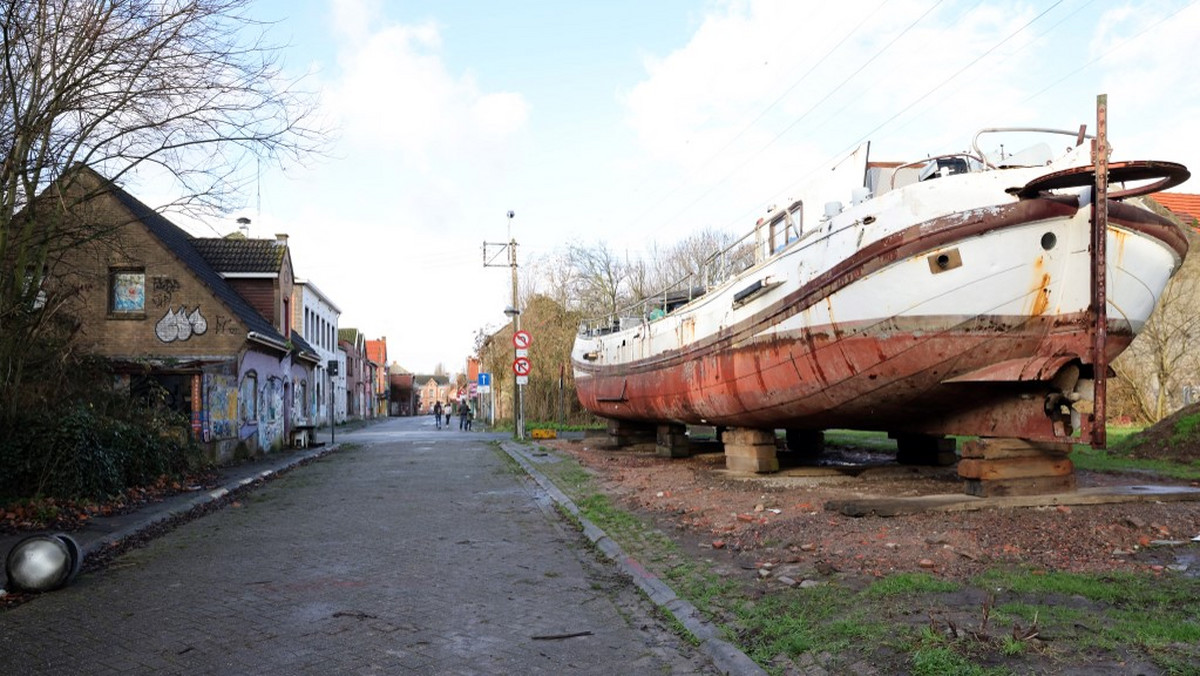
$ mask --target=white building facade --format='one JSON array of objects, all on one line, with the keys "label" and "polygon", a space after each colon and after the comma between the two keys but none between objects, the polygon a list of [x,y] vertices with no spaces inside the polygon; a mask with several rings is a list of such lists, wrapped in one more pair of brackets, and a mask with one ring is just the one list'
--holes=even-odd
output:
[{"label": "white building facade", "polygon": [[[340,408],[341,412],[337,418],[338,422],[345,422],[344,404],[345,400],[344,354],[338,348],[338,323],[341,310],[309,280],[295,280],[293,287],[293,330],[298,331],[314,348],[322,359],[314,370],[313,379],[314,383],[310,396],[314,398],[317,426],[329,425],[331,402],[335,412]],[[339,376],[331,376],[328,368],[331,361],[339,362]]]}]

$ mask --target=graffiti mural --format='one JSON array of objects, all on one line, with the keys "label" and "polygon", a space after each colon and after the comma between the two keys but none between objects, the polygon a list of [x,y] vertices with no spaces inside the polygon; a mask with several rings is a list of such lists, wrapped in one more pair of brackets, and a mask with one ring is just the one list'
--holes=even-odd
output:
[{"label": "graffiti mural", "polygon": [[207,330],[207,321],[201,313],[198,305],[191,313],[187,312],[186,307],[181,305],[177,312],[168,308],[167,312],[155,325],[156,336],[164,343],[169,343],[175,341],[185,341],[194,335],[203,335]]},{"label": "graffiti mural", "polygon": [[239,396],[239,421],[244,424],[255,424],[258,418],[257,375],[255,371],[248,371],[243,377],[240,385]]},{"label": "graffiti mural", "polygon": [[235,377],[226,375],[205,374],[205,390],[207,395],[209,430],[210,438],[215,439],[236,438],[238,434],[239,420],[239,406],[238,387]]},{"label": "graffiti mural", "polygon": [[260,447],[264,449],[271,449],[277,441],[282,443],[284,432],[284,389],[283,382],[280,378],[273,376],[267,379],[260,392],[260,400],[262,404],[259,411],[258,430]]}]

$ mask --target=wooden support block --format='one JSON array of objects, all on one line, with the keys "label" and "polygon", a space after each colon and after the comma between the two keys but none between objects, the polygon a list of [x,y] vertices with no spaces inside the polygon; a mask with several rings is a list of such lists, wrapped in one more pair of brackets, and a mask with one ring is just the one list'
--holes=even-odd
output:
[{"label": "wooden support block", "polygon": [[1021,479],[983,480],[969,479],[964,482],[966,494],[979,497],[1022,496],[1042,495],[1058,493],[1067,493],[1076,491],[1076,478],[1073,473],[1064,476],[1019,478]]},{"label": "wooden support block", "polygon": [[1048,455],[1065,455],[1069,453],[1072,446],[1068,443],[1054,443],[1032,442],[1020,439],[1000,438],[983,438],[965,442],[961,450],[962,458],[998,459],[1022,457],[1040,457]]},{"label": "wooden support block", "polygon": [[647,423],[637,423],[626,421],[609,419],[607,425],[607,431],[610,445],[614,447],[622,447],[646,443],[655,443],[655,426]]},{"label": "wooden support block", "polygon": [[768,430],[752,428],[729,428],[723,431],[721,438],[722,442],[728,445],[744,445],[767,444],[774,446],[776,437],[774,430]]},{"label": "wooden support block", "polygon": [[1073,464],[1069,458],[1040,457],[1036,458],[1019,457],[993,460],[986,460],[965,458],[958,463],[958,474],[965,479],[996,480],[1019,479],[1037,477],[1056,477],[1074,474]]},{"label": "wooden support block", "polygon": [[733,471],[739,471],[761,473],[778,472],[779,466],[775,444],[749,444],[733,445],[726,442],[725,447],[726,468]]},{"label": "wooden support block", "polygon": [[677,424],[657,425],[656,442],[656,455],[669,458],[678,457],[690,457],[689,439],[686,434],[686,426]]}]

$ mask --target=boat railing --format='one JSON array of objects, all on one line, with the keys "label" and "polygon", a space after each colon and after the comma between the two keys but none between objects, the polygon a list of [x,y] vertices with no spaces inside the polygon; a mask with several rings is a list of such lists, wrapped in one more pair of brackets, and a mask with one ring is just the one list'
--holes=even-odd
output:
[{"label": "boat railing", "polygon": [[767,221],[761,218],[755,229],[721,250],[711,255],[701,263],[698,270],[690,270],[684,275],[655,294],[641,298],[619,307],[613,312],[597,317],[585,319],[580,326],[580,333],[587,336],[603,335],[626,329],[635,324],[658,320],[753,266],[765,258],[762,253],[764,244],[760,231]]},{"label": "boat railing", "polygon": [[972,141],[972,148],[982,161],[985,169],[994,170],[1001,168],[988,159],[988,155],[980,149],[979,141],[980,137],[986,134],[1011,133],[1031,133],[1061,135],[1074,137],[1076,147],[1083,144],[1085,140],[1094,139],[1095,137],[1086,133],[1087,127],[1085,123],[1077,130],[1069,130],[1035,127],[1007,127],[985,128],[978,131]]}]

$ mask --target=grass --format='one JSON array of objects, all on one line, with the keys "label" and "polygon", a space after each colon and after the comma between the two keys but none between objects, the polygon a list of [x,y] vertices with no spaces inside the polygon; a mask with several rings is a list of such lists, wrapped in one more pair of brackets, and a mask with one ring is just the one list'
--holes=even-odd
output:
[{"label": "grass", "polygon": [[1139,473],[1156,474],[1178,479],[1191,480],[1200,479],[1200,462],[1182,463],[1163,460],[1140,459],[1122,455],[1120,450],[1093,449],[1080,445],[1071,452],[1070,457],[1076,468],[1089,471],[1115,473]]},{"label": "grass", "polygon": [[868,595],[876,597],[884,597],[917,594],[924,594],[941,593],[957,591],[961,586],[956,583],[938,579],[927,573],[897,573],[874,582],[867,590]]},{"label": "grass", "polygon": [[[1168,674],[1200,673],[1200,619],[1193,609],[1200,594],[1200,579],[1128,573],[1098,575],[997,568],[969,581],[955,582],[926,573],[899,573],[881,578],[857,590],[833,583],[810,589],[771,586],[769,593],[749,576],[729,576],[703,557],[685,551],[651,522],[622,508],[601,491],[592,473],[564,454],[557,461],[538,468],[577,504],[581,515],[602,529],[628,553],[661,578],[724,632],[725,636],[770,673],[804,669],[800,665],[814,662],[831,674],[853,669],[858,664],[872,664],[886,672],[905,671],[914,674],[975,674],[981,676],[1045,671],[1059,664],[1106,658],[1110,664],[1125,660],[1149,661]],[[881,434],[838,431],[835,438],[860,447],[893,443]],[[984,607],[966,606],[962,598],[989,598]]]},{"label": "grass", "polygon": [[[1125,444],[1126,439],[1141,431],[1143,427],[1123,425],[1112,425],[1107,428],[1108,449],[1094,449],[1084,444],[1076,444],[1070,456],[1076,468],[1089,471],[1115,473],[1151,473],[1184,480],[1200,480],[1200,462],[1183,463],[1164,460],[1152,460],[1129,457]],[[826,445],[857,448],[887,452],[895,451],[896,443],[883,432],[848,430],[830,430],[825,433]],[[1181,419],[1175,428],[1175,438],[1190,440],[1200,426],[1200,414]],[[959,446],[968,437],[958,438]]]}]

